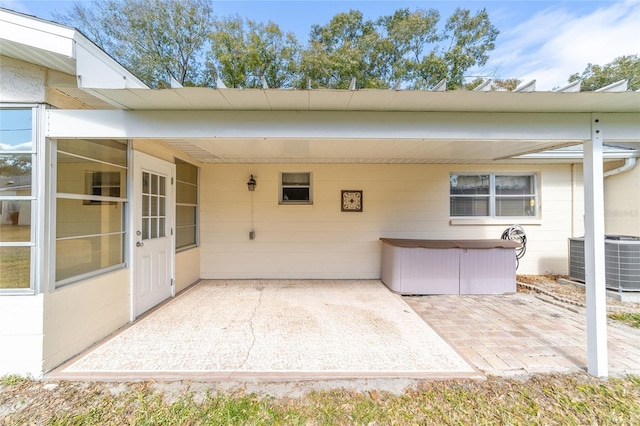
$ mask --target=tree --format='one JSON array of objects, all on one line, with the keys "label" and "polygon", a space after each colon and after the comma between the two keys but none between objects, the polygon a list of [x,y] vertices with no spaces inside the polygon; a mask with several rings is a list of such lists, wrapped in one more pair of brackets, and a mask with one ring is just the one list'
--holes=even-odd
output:
[{"label": "tree", "polygon": [[453,15],[447,21],[442,39],[450,41],[448,48],[444,53],[443,58],[447,71],[446,77],[450,87],[459,87],[463,84],[465,72],[471,67],[485,65],[489,57],[488,52],[495,48],[495,40],[499,32],[491,23],[486,9],[482,9],[472,17],[469,10],[457,8]]},{"label": "tree", "polygon": [[347,13],[339,13],[332,18],[329,23],[323,26],[313,25],[310,34],[309,46],[302,54],[302,62],[301,67],[304,74],[310,80],[313,87],[337,88],[342,89],[348,88],[352,78],[356,78],[358,87],[380,88],[385,84],[380,69],[385,63],[383,52],[379,49],[381,39],[372,21],[364,20],[362,12],[356,10],[352,10]]},{"label": "tree", "polygon": [[451,89],[463,87],[467,69],[485,65],[498,33],[484,8],[474,15],[468,10],[459,8],[441,25],[439,12],[434,9],[400,9],[388,16],[383,16],[374,21],[366,19],[358,9],[336,14],[326,25],[312,25],[307,48],[303,50],[293,34],[283,32],[274,22],[262,23],[235,16],[214,20],[209,0],[105,0],[100,2],[76,2],[68,13],[56,16],[61,22],[75,25],[100,46],[151,87],[167,87],[173,79],[183,85],[215,85],[219,78],[227,87],[262,87],[264,80],[269,88],[306,87],[309,79],[312,87],[347,89],[354,77],[358,88],[387,88],[400,79],[404,87],[412,89],[431,88],[445,77]]},{"label": "tree", "polygon": [[446,72],[444,65],[434,50],[429,49],[430,46],[435,46],[441,39],[437,26],[441,16],[438,11],[434,9],[425,10],[417,9],[413,12],[406,8],[398,10],[392,15],[379,18],[378,23],[385,32],[385,38],[389,44],[391,62],[387,82],[391,84],[401,78],[412,87],[420,71],[433,77],[433,82],[427,81],[426,86],[431,86],[439,81],[438,77]]},{"label": "tree", "polygon": [[214,24],[214,30],[211,36],[211,50],[208,57],[206,67],[209,80],[209,85],[214,85],[213,81],[219,78],[229,87],[235,88],[247,86],[247,77],[248,67],[246,55],[246,38],[244,32],[243,20],[238,16],[216,20]]},{"label": "tree", "polygon": [[[491,77],[491,81],[490,88],[491,91],[512,91],[518,87],[522,82],[522,80],[514,78],[502,79]],[[463,84],[461,88],[465,90],[473,90],[475,89],[484,82],[485,82],[488,77],[477,76],[473,80],[469,80]]]},{"label": "tree", "polygon": [[581,90],[586,91],[593,91],[606,86],[617,81],[624,80],[628,80],[628,89],[633,91],[640,90],[640,57],[637,55],[627,55],[616,58],[611,62],[602,66],[589,63],[582,74],[575,73],[569,77],[568,82],[581,81]]},{"label": "tree", "polygon": [[101,2],[87,3],[76,2],[68,13],[54,15],[57,20],[77,27],[104,50],[117,59],[134,74],[151,87],[165,87],[169,85],[172,78],[183,85],[197,85],[202,83],[201,72],[201,55],[208,42],[208,36],[212,23],[212,10],[208,0],[106,0]]},{"label": "tree", "polygon": [[518,87],[522,83],[522,79],[513,78],[508,79],[494,79],[492,82],[495,87],[499,90],[508,91],[512,91]]},{"label": "tree", "polygon": [[310,37],[309,48],[303,52],[302,69],[315,87],[347,88],[352,77],[356,77],[359,87],[373,88],[391,86],[400,78],[408,88],[430,88],[446,77],[450,88],[462,88],[466,71],[472,67],[485,65],[489,52],[494,49],[498,31],[491,23],[485,8],[472,15],[469,10],[458,8],[447,20],[443,28],[439,30],[440,13],[435,9],[411,11],[405,8],[397,10],[393,15],[380,17],[375,23],[364,19],[362,13],[356,10],[336,15],[325,26],[313,25]]},{"label": "tree", "polygon": [[216,20],[211,35],[211,46],[206,65],[208,77],[211,85],[216,78],[220,78],[227,87],[262,87],[262,78],[270,88],[292,87],[298,79],[298,66],[301,47],[293,33],[283,33],[277,24],[270,22],[264,24],[250,20],[244,21],[240,16],[235,16]]},{"label": "tree", "polygon": [[31,154],[11,154],[0,156],[0,177],[13,177],[31,174],[32,164]]},{"label": "tree", "polygon": [[249,44],[248,55],[251,74],[254,78],[263,77],[270,88],[291,87],[298,77],[299,60],[301,48],[294,34],[290,32],[284,34],[276,23],[270,22],[264,24],[248,20],[249,34]]}]

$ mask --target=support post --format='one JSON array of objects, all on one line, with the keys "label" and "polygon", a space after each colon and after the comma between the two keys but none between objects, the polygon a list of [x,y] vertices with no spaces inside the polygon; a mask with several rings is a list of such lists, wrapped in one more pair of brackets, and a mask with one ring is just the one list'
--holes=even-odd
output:
[{"label": "support post", "polygon": [[608,377],[607,330],[606,303],[605,268],[604,217],[603,146],[602,123],[598,114],[592,114],[591,125],[591,140],[584,142],[584,155],[583,164],[585,200],[585,275],[587,310],[587,329],[588,373],[598,377]]}]

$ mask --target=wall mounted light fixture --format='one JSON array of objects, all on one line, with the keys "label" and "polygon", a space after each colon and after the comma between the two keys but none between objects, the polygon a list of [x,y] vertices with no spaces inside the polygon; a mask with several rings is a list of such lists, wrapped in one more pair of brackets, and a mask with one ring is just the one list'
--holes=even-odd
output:
[{"label": "wall mounted light fixture", "polygon": [[250,178],[248,182],[247,181],[248,190],[251,191],[255,191],[255,188],[257,184],[256,180],[254,179],[253,175],[250,175]]},{"label": "wall mounted light fixture", "polygon": [[252,173],[250,176],[249,182],[248,180],[247,185],[249,191],[252,192],[251,197],[251,229],[249,233],[249,236],[250,240],[254,240],[255,238],[254,221],[254,197],[253,193],[255,190],[257,183]]}]

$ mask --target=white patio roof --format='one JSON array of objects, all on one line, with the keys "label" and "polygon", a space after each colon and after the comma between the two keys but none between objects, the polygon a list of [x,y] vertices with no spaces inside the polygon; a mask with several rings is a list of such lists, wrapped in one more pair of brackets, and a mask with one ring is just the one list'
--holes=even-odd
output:
[{"label": "white patio roof", "polygon": [[591,92],[573,93],[551,92],[522,92],[430,91],[412,91],[371,89],[357,90],[330,90],[326,89],[308,90],[262,89],[216,89],[196,87],[155,90],[141,89],[88,89],[92,94],[122,109],[141,110],[215,110],[270,111],[408,111],[431,112],[640,112],[640,92]]},{"label": "white patio roof", "polygon": [[[117,138],[161,140],[183,151],[196,161],[214,163],[483,163],[495,161],[504,162],[547,162],[543,159],[512,159],[517,156],[564,146],[577,145],[591,137],[592,113],[494,112],[338,111],[161,110],[117,110],[113,111],[71,110],[49,110],[48,136],[54,138]],[[640,113],[601,113],[604,142],[626,144],[631,147],[640,145]],[[581,159],[564,160],[577,163]]]},{"label": "white patio roof", "polygon": [[[580,143],[590,137],[590,112],[607,113],[616,124],[605,136],[607,142],[634,144],[640,140],[640,92],[595,92],[573,93],[549,92],[402,91],[388,90],[307,90],[179,88],[159,90],[131,89],[89,89],[90,93],[115,106],[130,111],[119,118],[103,118],[114,126],[128,129],[113,136],[159,139],[185,152],[197,161],[215,163],[455,163],[581,161],[581,157],[569,159],[565,156],[516,158],[522,155]],[[638,155],[639,145],[635,152],[609,156],[617,158]],[[76,129],[80,123],[66,123],[66,129]],[[135,117],[142,129],[125,117]]]},{"label": "white patio roof", "polygon": [[[219,163],[262,162],[303,163],[415,163],[549,162],[549,157],[512,158],[526,154],[579,144],[590,138],[592,113],[603,114],[604,142],[628,145],[619,158],[634,156],[640,151],[640,92],[622,91],[624,84],[598,92],[576,92],[576,85],[553,92],[535,92],[535,80],[511,92],[485,91],[489,84],[481,91],[446,91],[444,82],[438,91],[371,90],[314,90],[181,88],[157,90],[150,89],[75,29],[0,8],[0,54],[39,65],[63,73],[47,81],[49,86],[81,101],[96,110],[50,110],[47,136],[54,138],[116,138],[161,140],[183,151],[196,161]],[[562,161],[581,161],[564,157]]]}]

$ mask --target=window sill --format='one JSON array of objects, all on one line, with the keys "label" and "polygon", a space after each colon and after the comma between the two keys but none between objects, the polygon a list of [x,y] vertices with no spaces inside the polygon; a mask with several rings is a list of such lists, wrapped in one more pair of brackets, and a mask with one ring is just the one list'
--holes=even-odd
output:
[{"label": "window sill", "polygon": [[115,265],[81,274],[58,281],[55,282],[55,290],[62,288],[69,285],[78,284],[85,282],[98,276],[114,272],[119,270],[128,268],[126,263],[123,263]]},{"label": "window sill", "polygon": [[296,203],[292,202],[290,203],[280,203],[278,204],[278,208],[283,208],[285,209],[289,208],[304,209],[312,209],[314,204],[310,203]]},{"label": "window sill", "polygon": [[524,218],[526,219],[512,218],[467,218],[461,219],[455,218],[457,219],[450,219],[449,224],[452,226],[477,225],[490,226],[510,226],[516,224],[520,225],[537,226],[542,225],[542,219],[532,219]]},{"label": "window sill", "polygon": [[2,288],[4,289],[0,289],[0,296],[34,296],[36,293],[33,289],[29,288],[28,289],[8,288]]},{"label": "window sill", "polygon": [[197,244],[194,244],[190,245],[182,247],[176,249],[176,254],[192,250],[199,247]]}]

